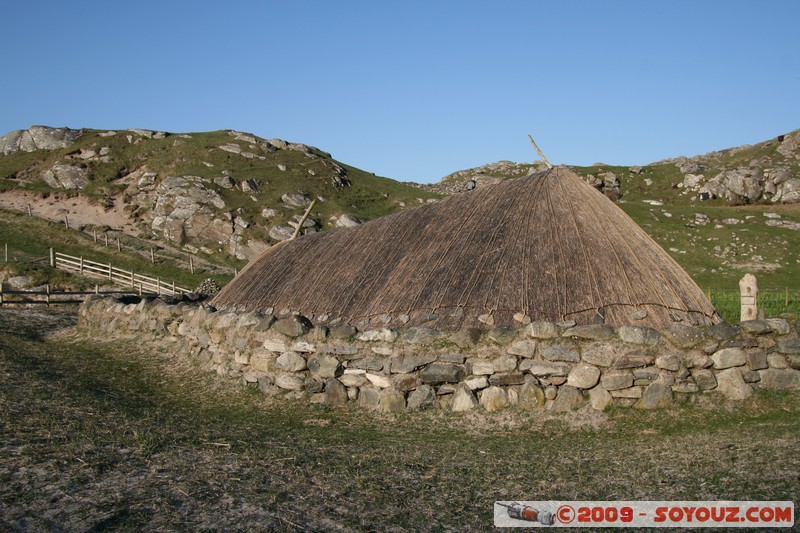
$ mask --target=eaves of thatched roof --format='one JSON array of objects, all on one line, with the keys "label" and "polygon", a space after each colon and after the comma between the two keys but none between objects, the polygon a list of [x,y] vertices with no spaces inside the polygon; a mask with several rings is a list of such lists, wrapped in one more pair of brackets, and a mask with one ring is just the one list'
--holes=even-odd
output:
[{"label": "eaves of thatched roof", "polygon": [[615,325],[631,324],[664,327],[677,320],[692,324],[717,322],[719,318],[709,301],[685,271],[617,206],[571,171],[555,168],[542,173],[506,181],[372,221],[354,228],[310,235],[272,247],[251,262],[211,303],[219,308],[242,311],[293,312],[314,318],[314,322],[344,321],[362,325],[415,326],[423,323],[442,329],[512,325],[523,315],[533,320],[599,322]]}]

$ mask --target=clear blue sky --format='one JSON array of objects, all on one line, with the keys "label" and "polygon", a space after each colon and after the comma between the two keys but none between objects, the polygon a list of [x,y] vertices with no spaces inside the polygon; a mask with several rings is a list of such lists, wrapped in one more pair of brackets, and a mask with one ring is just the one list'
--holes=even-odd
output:
[{"label": "clear blue sky", "polygon": [[341,161],[398,180],[435,181],[453,171],[500,160],[529,161],[537,159],[525,136],[531,132],[552,162],[583,165],[599,161],[614,164],[643,164],[667,157],[689,155],[761,141],[800,127],[800,0],[585,1],[301,1],[52,1],[4,2],[0,22],[4,53],[0,81],[0,134],[35,124],[114,129],[137,127],[177,132],[233,129],[315,145]]}]

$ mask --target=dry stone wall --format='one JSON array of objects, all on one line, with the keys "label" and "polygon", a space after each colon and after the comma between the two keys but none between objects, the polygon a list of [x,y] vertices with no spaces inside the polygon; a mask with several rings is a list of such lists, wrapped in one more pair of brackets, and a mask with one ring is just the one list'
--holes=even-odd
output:
[{"label": "dry stone wall", "polygon": [[316,327],[303,316],[277,317],[255,313],[239,314],[215,311],[193,302],[170,304],[158,298],[131,302],[121,299],[92,297],[81,307],[79,327],[93,334],[127,334],[169,344],[173,352],[193,359],[204,369],[235,378],[267,394],[333,405],[355,402],[365,408],[388,412],[432,408],[462,411],[481,408],[492,412],[515,404],[521,408],[568,411],[588,404],[597,409],[618,405],[649,409],[663,408],[701,394],[720,394],[731,400],[747,399],[757,390],[800,390],[800,323],[795,319],[771,319],[698,327],[675,324],[662,332],[644,327],[535,322],[516,329],[441,331],[425,328],[359,330],[348,324]]}]

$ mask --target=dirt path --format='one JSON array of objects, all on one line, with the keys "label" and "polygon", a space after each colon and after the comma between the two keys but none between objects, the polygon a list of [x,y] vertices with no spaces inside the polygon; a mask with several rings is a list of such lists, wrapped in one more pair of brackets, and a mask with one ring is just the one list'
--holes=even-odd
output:
[{"label": "dirt path", "polygon": [[70,224],[75,226],[84,225],[107,226],[113,229],[135,237],[139,237],[139,232],[132,218],[125,212],[123,204],[118,199],[109,210],[92,202],[85,196],[70,196],[64,193],[52,193],[44,197],[42,193],[27,191],[16,190],[0,193],[0,208],[9,209],[27,213],[29,206],[33,215],[56,222],[63,223],[66,215]]}]

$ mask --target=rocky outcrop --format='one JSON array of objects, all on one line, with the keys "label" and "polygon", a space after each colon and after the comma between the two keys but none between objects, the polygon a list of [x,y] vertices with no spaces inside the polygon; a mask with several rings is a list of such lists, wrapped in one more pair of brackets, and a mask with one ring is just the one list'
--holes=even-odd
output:
[{"label": "rocky outcrop", "polygon": [[764,169],[757,167],[743,167],[721,172],[708,180],[704,174],[686,174],[681,185],[685,192],[696,193],[701,200],[723,198],[734,204],[746,204],[762,201],[770,201],[776,203],[794,203],[800,201],[800,179],[791,177],[791,170],[787,167],[768,168]]},{"label": "rocky outcrop", "polygon": [[[792,168],[800,158],[800,130],[754,146],[742,146],[689,158],[683,157],[663,162],[673,162],[684,178],[676,185],[682,189],[682,194],[694,194],[701,200],[722,198],[733,204],[746,204],[765,201],[776,203],[793,203],[800,202],[800,179]],[[748,154],[756,153],[757,157],[745,158],[745,164],[734,156],[744,153],[746,149]]]},{"label": "rocky outcrop", "polygon": [[339,216],[330,217],[335,227],[342,228],[348,228],[357,226],[363,223],[364,221],[353,215],[347,214],[343,214]]},{"label": "rocky outcrop", "polygon": [[71,165],[57,164],[52,167],[48,170],[42,173],[41,177],[50,187],[73,190],[79,190],[84,188],[89,182],[87,170],[85,167]]},{"label": "rocky outcrop", "polygon": [[44,126],[33,126],[26,130],[17,130],[9,133],[0,138],[0,153],[3,155],[9,155],[20,151],[27,152],[32,152],[36,150],[51,150],[68,147],[76,141],[78,137],[82,134],[82,130],[75,130],[67,128],[55,128]]},{"label": "rocky outcrop", "polygon": [[227,244],[234,232],[233,216],[219,216],[217,211],[226,208],[225,200],[215,191],[208,189],[206,179],[196,176],[172,176],[165,178],[154,190],[155,202],[151,227],[155,231],[162,234],[165,239],[176,244],[181,244],[199,237],[222,244]]},{"label": "rocky outcrop", "polygon": [[615,201],[619,199],[621,195],[620,190],[620,181],[618,176],[612,172],[601,172],[596,175],[590,174],[584,178],[588,183],[604,194],[613,201]]}]

